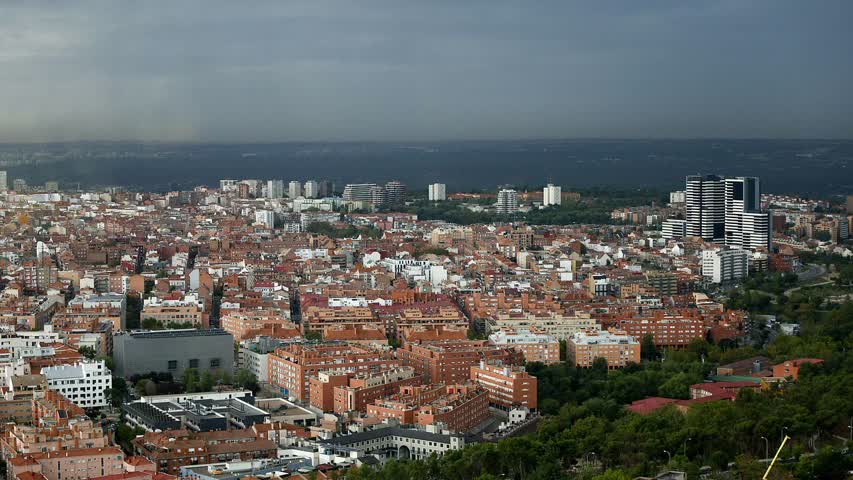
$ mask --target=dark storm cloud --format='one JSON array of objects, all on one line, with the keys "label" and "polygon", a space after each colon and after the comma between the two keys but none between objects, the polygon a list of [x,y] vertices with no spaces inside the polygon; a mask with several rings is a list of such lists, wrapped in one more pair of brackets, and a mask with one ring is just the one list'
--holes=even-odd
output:
[{"label": "dark storm cloud", "polygon": [[417,1],[307,1],[261,2],[166,1],[160,2],[0,2],[0,141],[98,139],[179,140],[376,140],[549,137],[851,137],[853,133],[853,50],[853,29],[847,28],[853,9],[851,2],[723,1],[719,2]]}]

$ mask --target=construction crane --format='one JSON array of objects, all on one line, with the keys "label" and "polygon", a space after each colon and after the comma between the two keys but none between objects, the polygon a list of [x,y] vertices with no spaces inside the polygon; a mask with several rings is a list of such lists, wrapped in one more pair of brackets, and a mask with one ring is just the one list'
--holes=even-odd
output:
[{"label": "construction crane", "polygon": [[778,449],[766,471],[761,480],[766,480],[778,457],[782,451],[786,443],[790,438],[787,434],[783,439]]}]

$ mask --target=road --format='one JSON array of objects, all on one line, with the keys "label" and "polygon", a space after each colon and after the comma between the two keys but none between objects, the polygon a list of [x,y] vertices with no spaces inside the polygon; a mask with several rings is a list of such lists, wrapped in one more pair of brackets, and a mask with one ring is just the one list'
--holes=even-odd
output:
[{"label": "road", "polygon": [[797,274],[799,282],[804,283],[810,282],[822,277],[826,274],[826,269],[824,266],[816,264],[808,264],[807,269]]}]

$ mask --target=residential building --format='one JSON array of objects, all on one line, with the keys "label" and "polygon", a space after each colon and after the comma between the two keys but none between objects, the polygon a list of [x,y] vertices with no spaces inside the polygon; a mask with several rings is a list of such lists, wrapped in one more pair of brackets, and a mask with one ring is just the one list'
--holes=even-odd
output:
[{"label": "residential building", "polygon": [[187,430],[168,430],[161,432],[149,432],[135,438],[132,442],[135,453],[153,462],[159,472],[177,475],[183,466],[232,461],[245,461],[264,458],[276,458],[277,446],[275,442],[261,437],[252,429],[235,430],[203,432],[194,432]]},{"label": "residential building", "polygon": [[538,331],[527,329],[520,329],[516,330],[508,329],[502,329],[497,332],[489,335],[489,340],[492,344],[503,347],[513,348],[522,352],[526,363],[537,362],[545,364],[560,363],[560,348],[559,341],[554,337]]},{"label": "residential building", "polygon": [[567,341],[567,361],[579,368],[591,368],[596,358],[604,358],[609,368],[621,368],[630,363],[640,363],[640,341],[623,331],[612,330],[606,331],[590,330],[577,333]]},{"label": "residential building", "polygon": [[321,372],[334,371],[351,371],[355,373],[379,372],[400,366],[400,361],[395,359],[391,351],[377,350],[341,344],[305,345],[298,344],[279,348],[268,356],[268,364],[270,383],[281,391],[282,395],[304,401],[310,401],[310,379]]},{"label": "residential building", "polygon": [[267,198],[274,199],[279,199],[284,197],[284,181],[279,179],[277,180],[269,180],[267,183],[267,189],[266,193]]},{"label": "residential building", "polygon": [[61,365],[45,367],[41,371],[47,382],[48,388],[58,392],[71,401],[84,408],[106,407],[111,401],[106,395],[106,390],[112,388],[112,375],[102,359],[98,361],[85,361],[70,365]]},{"label": "residential building", "polygon": [[523,354],[515,349],[491,345],[487,341],[477,340],[463,340],[461,341],[448,341],[429,343],[408,343],[397,350],[398,357],[404,365],[414,367],[416,374],[425,376],[430,383],[453,384],[463,383],[468,380],[471,367],[484,360],[493,361],[500,361],[506,364],[523,364]]},{"label": "residential building", "polygon": [[561,193],[561,187],[557,185],[549,184],[543,188],[543,201],[542,206],[547,207],[553,205],[561,205],[562,196]]},{"label": "residential building", "polygon": [[655,345],[659,347],[687,347],[694,339],[705,339],[708,329],[700,318],[693,318],[670,316],[662,316],[660,317],[646,317],[623,319],[618,322],[618,327],[633,338],[642,340],[645,335],[651,335]]},{"label": "residential building", "polygon": [[290,181],[288,185],[288,196],[291,200],[302,196],[302,184],[298,181]]},{"label": "residential building", "polygon": [[723,179],[715,175],[693,175],[686,178],[686,200],[685,204],[686,224],[686,232],[687,236],[699,237],[707,241],[723,241],[725,236],[725,188]]},{"label": "residential building", "polygon": [[119,447],[106,447],[104,448],[82,448],[58,451],[40,452],[13,457],[8,462],[8,469],[7,474],[9,478],[25,479],[23,478],[35,479],[44,478],[48,480],[88,480],[99,477],[122,474],[125,470],[125,456]]},{"label": "residential building", "polygon": [[515,190],[509,189],[501,189],[498,193],[497,197],[496,212],[499,214],[503,214],[508,215],[518,213],[518,194]]},{"label": "residential building", "polygon": [[757,177],[737,177],[724,179],[725,197],[725,244],[731,246],[745,248],[770,248],[770,217],[768,213],[761,211],[761,201],[760,182]]},{"label": "residential building", "polygon": [[274,228],[275,224],[275,212],[268,210],[256,210],[255,213],[255,223],[263,225],[270,229]]},{"label": "residential building", "polygon": [[1,171],[0,172],[0,192],[4,192],[8,190],[8,188],[7,171],[3,170]]},{"label": "residential building", "polygon": [[[193,329],[174,330],[119,332],[114,337],[114,359],[116,375],[125,377],[152,372],[169,372],[176,378],[180,378],[186,368],[198,369],[201,373],[208,370],[233,372],[234,343],[233,336],[224,330],[216,329],[199,330]],[[151,352],[159,352],[152,356]]]},{"label": "residential building", "polygon": [[666,219],[662,224],[661,236],[665,239],[677,239],[685,237],[687,234],[687,221],[679,219]]},{"label": "residential building", "polygon": [[524,406],[534,411],[538,408],[538,379],[526,372],[523,366],[508,365],[502,362],[482,360],[476,365],[471,366],[469,370],[470,379],[488,391],[490,404],[504,410],[509,410],[515,407]]},{"label": "residential building", "polygon": [[314,199],[319,197],[319,193],[320,187],[319,183],[315,180],[309,180],[304,183],[304,189],[303,194],[305,198]]},{"label": "residential building", "polygon": [[406,199],[406,185],[398,181],[390,181],[385,184],[385,188],[387,199],[387,204],[393,206],[400,206],[404,204]]},{"label": "residential building", "polygon": [[349,184],[345,185],[343,193],[343,198],[345,201],[356,202],[365,202],[369,203],[373,201],[373,196],[372,192],[375,187],[380,187],[376,184],[372,183],[366,184]]},{"label": "residential building", "polygon": [[407,386],[400,388],[399,394],[376,400],[367,406],[367,416],[383,420],[395,420],[403,425],[438,426],[454,432],[468,432],[489,419],[489,405],[490,395],[488,391],[475,383],[464,384]]},{"label": "residential building", "polygon": [[428,199],[431,201],[446,201],[446,185],[442,183],[434,183],[429,185],[428,186]]},{"label": "residential building", "polygon": [[702,276],[707,280],[713,283],[725,283],[739,280],[748,276],[749,272],[749,261],[750,253],[745,250],[725,247],[703,250],[701,255],[701,268]]}]

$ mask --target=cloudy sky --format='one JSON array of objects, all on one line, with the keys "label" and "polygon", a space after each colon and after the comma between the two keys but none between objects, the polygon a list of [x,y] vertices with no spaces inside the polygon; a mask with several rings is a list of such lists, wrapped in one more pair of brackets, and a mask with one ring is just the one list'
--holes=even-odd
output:
[{"label": "cloudy sky", "polygon": [[844,0],[659,2],[630,0],[605,2],[464,0],[219,1],[34,1],[0,0],[0,141],[91,140],[111,139],[181,141],[412,140],[576,137],[853,137],[853,2]]}]

